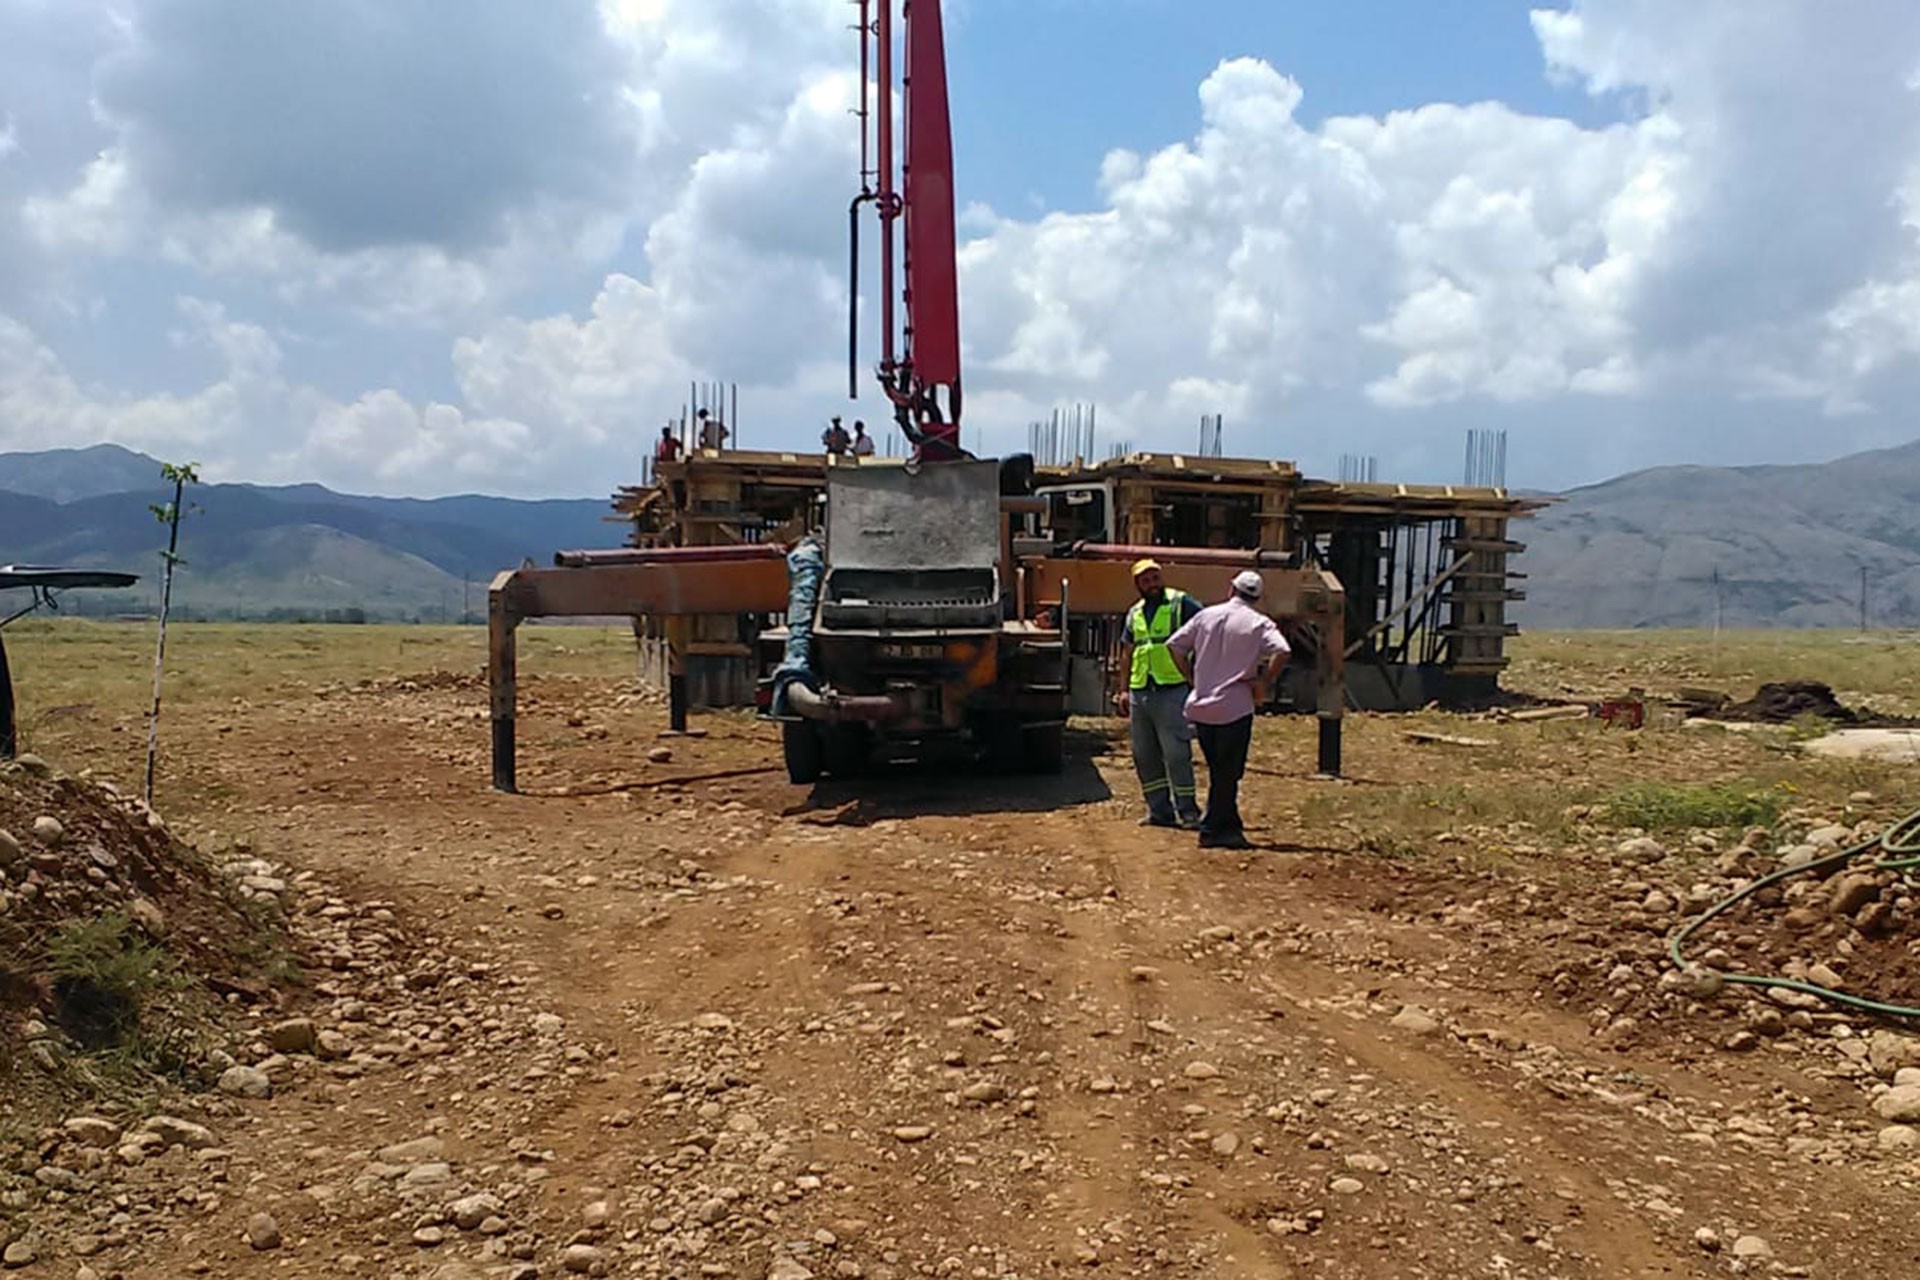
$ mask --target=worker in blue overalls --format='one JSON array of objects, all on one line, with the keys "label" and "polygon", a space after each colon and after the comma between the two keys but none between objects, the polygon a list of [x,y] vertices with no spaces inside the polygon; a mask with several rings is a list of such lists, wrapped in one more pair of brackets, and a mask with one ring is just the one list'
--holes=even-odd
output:
[{"label": "worker in blue overalls", "polygon": [[1120,654],[1128,672],[1127,689],[1117,699],[1120,712],[1129,717],[1132,754],[1148,811],[1141,826],[1196,828],[1199,821],[1192,753],[1193,730],[1185,718],[1184,707],[1190,688],[1166,647],[1170,636],[1201,610],[1200,604],[1185,592],[1166,587],[1159,563],[1143,558],[1132,565],[1133,580],[1141,598],[1127,612]]}]

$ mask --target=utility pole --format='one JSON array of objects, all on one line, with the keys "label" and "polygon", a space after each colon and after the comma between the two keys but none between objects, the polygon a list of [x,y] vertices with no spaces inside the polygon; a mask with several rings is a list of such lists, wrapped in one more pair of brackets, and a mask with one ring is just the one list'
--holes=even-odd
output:
[{"label": "utility pole", "polygon": [[1718,651],[1722,621],[1722,594],[1720,572],[1716,564],[1712,574],[1714,605],[1711,656],[1711,666],[1717,673],[1718,665]]}]

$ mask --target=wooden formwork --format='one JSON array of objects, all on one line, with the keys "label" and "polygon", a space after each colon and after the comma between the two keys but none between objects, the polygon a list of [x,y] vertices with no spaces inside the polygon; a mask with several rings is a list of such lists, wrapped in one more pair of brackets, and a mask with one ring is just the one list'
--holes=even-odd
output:
[{"label": "wooden formwork", "polygon": [[1215,458],[1190,459],[1182,455],[1134,454],[1094,465],[1040,469],[1035,476],[1039,486],[1090,484],[1112,488],[1115,522],[1109,541],[1133,545],[1170,545],[1286,551],[1292,547],[1292,498],[1302,479],[1292,464],[1283,461]]},{"label": "wooden formwork", "polygon": [[[1335,575],[1344,587],[1348,696],[1353,705],[1381,709],[1477,699],[1493,693],[1506,662],[1504,641],[1518,630],[1507,618],[1507,605],[1523,596],[1513,561],[1525,546],[1509,537],[1509,522],[1529,516],[1546,503],[1493,488],[1331,482],[1305,478],[1290,461],[1137,453],[1105,461],[1035,468],[1038,491],[1097,493],[1099,499],[1074,506],[1058,495],[1045,522],[1057,539],[1155,547],[1256,548]],[[659,463],[651,485],[621,489],[613,504],[632,524],[631,543],[639,547],[733,545],[788,538],[816,525],[829,467],[864,465],[861,459],[801,453],[701,450],[677,462]],[[751,639],[766,617],[729,613],[692,619],[684,664],[688,694],[696,705],[735,706],[750,703],[758,673]],[[668,649],[660,622],[636,622],[642,679],[665,679]],[[1090,656],[1116,640],[1118,620],[1086,618],[1076,644]],[[1095,506],[1099,518],[1075,523]]]},{"label": "wooden formwork", "polygon": [[[790,593],[785,559],[776,548],[743,546],[718,553],[679,549],[643,551],[622,559],[510,570],[496,575],[489,589],[488,672],[493,786],[508,793],[517,790],[518,627],[529,618],[623,616],[661,620],[671,681],[670,723],[675,730],[685,730],[689,700],[684,685],[690,619],[713,614],[723,603],[765,616],[781,608]],[[1322,569],[1274,567],[1262,553],[1173,547],[1164,556],[1166,572],[1210,595],[1224,594],[1232,573],[1257,567],[1268,587],[1257,606],[1274,617],[1306,624],[1322,639],[1312,661],[1310,705],[1318,720],[1318,769],[1337,777],[1342,758],[1344,603],[1340,583]],[[1072,619],[1083,611],[1108,617],[1125,611],[1135,597],[1128,547],[1085,547],[1081,556],[1059,557],[1036,553],[1009,558],[1013,609],[985,647],[988,672],[1012,650],[1050,651],[1057,664]],[[1055,679],[1020,687],[1021,696],[1039,698],[1050,722],[1057,728],[1065,692]],[[940,703],[959,716],[970,686],[962,678],[955,703],[944,693]],[[1002,496],[1000,517],[1003,522],[1030,498]],[[887,702],[889,697],[857,694],[841,703]]]},{"label": "wooden formwork", "polygon": [[[1303,551],[1338,575],[1347,589],[1351,665],[1383,683],[1386,701],[1394,705],[1472,701],[1496,693],[1498,675],[1506,667],[1505,640],[1519,630],[1507,617],[1507,604],[1525,598],[1515,559],[1526,547],[1509,536],[1510,522],[1529,517],[1547,503],[1494,488],[1308,482],[1297,492],[1295,526]],[[1354,689],[1356,697],[1369,698],[1368,676],[1362,674]]]},{"label": "wooden formwork", "polygon": [[[748,545],[793,535],[812,527],[829,462],[825,456],[766,451],[696,450],[679,461],[655,463],[653,484],[623,488],[614,498],[614,508],[633,523],[628,542],[637,547]],[[686,693],[693,706],[719,707],[752,705],[759,675],[753,638],[769,620],[764,615],[732,613],[689,618],[683,661]],[[634,622],[641,680],[664,689],[670,666],[668,638],[661,618],[640,618]],[[858,465],[854,458],[833,459],[837,465]]]}]

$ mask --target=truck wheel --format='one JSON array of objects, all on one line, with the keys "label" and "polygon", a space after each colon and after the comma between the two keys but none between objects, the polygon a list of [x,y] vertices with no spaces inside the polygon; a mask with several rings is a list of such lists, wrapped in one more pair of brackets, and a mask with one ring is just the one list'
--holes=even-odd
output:
[{"label": "truck wheel", "polygon": [[868,770],[873,749],[872,731],[865,725],[856,723],[836,724],[825,731],[823,764],[825,772],[834,778],[849,779],[864,775]]},{"label": "truck wheel", "polygon": [[819,780],[822,772],[825,753],[820,733],[813,723],[803,720],[782,722],[782,738],[783,758],[791,783],[806,786]]},{"label": "truck wheel", "polygon": [[1064,769],[1064,724],[1050,724],[1026,729],[1023,747],[1023,761],[1030,772],[1042,774],[1058,774]]},{"label": "truck wheel", "polygon": [[1000,713],[979,719],[974,726],[976,741],[981,751],[980,762],[987,771],[1015,775],[1030,768],[1026,758],[1026,740],[1021,723],[1014,715]]}]

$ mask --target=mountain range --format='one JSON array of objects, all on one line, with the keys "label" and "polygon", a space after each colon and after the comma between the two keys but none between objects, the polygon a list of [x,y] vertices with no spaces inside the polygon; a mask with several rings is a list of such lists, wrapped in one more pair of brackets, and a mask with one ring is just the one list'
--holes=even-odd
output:
[{"label": "mountain range", "polygon": [[[1920,626],[1920,440],[1910,444],[1813,465],[1654,468],[1570,491],[1510,534],[1528,546],[1517,561],[1528,597],[1512,615],[1528,629],[1711,626],[1717,614],[1724,626],[1857,626],[1864,587],[1868,618],[1874,626]],[[191,488],[174,603],[184,616],[448,621],[484,619],[486,586],[496,571],[530,560],[544,566],[558,549],[618,546],[625,534],[603,498],[528,501],[473,495],[426,500],[349,496],[315,485],[209,484]],[[147,505],[170,498],[156,460],[114,444],[0,456],[0,562],[122,569],[144,575],[131,592],[74,592],[64,606],[90,613],[148,611],[156,598],[162,530]]]},{"label": "mountain range", "polygon": [[1516,522],[1511,536],[1527,545],[1518,561],[1528,598],[1513,614],[1524,627],[1711,627],[1717,614],[1726,627],[1818,627],[1859,625],[1863,587],[1870,626],[1920,626],[1920,441],[1816,464],[1730,467],[1678,466],[1649,469],[1571,491],[1531,520]]},{"label": "mountain range", "polygon": [[[206,484],[189,487],[180,541],[185,567],[175,577],[174,604],[183,616],[448,621],[485,617],[487,585],[496,572],[530,559],[544,566],[558,549],[620,545],[624,535],[605,499],[521,500],[469,495],[428,500],[339,494],[318,485]],[[142,573],[142,583],[132,591],[72,593],[62,607],[95,613],[151,608],[165,535],[148,505],[172,498],[156,460],[112,444],[84,449],[0,454],[0,562],[107,568]]]}]

